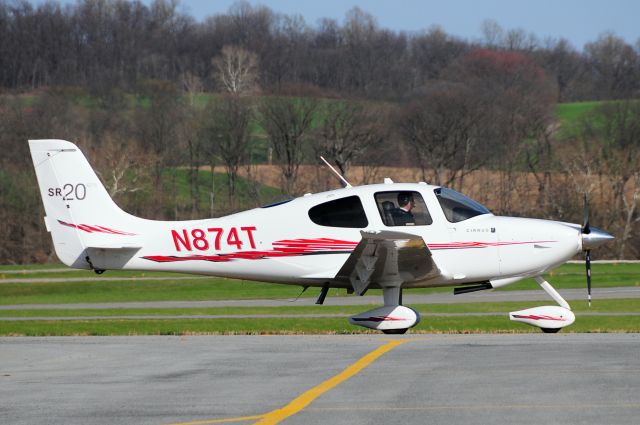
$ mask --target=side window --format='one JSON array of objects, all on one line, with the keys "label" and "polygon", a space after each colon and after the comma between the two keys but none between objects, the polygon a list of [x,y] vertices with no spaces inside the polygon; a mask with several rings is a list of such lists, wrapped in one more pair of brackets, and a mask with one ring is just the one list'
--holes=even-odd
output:
[{"label": "side window", "polygon": [[375,194],[375,200],[383,222],[387,226],[412,226],[429,225],[433,222],[426,205],[420,193],[413,191],[391,191],[387,192],[379,192]]},{"label": "side window", "polygon": [[309,217],[314,223],[322,226],[351,228],[365,228],[369,224],[361,202],[359,196],[351,196],[349,197],[334,200],[312,207],[309,211]]}]

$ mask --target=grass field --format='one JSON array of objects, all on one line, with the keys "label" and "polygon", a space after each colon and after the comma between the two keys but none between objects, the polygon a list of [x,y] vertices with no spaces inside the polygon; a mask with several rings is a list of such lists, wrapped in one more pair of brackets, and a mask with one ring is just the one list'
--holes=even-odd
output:
[{"label": "grass field", "polygon": [[557,105],[556,110],[556,114],[559,120],[564,124],[573,124],[585,114],[589,112],[598,106],[602,104],[602,102],[594,101],[589,102],[585,102],[563,103]]},{"label": "grass field", "polygon": [[[129,335],[178,335],[211,334],[335,334],[378,333],[374,331],[350,325],[345,318],[332,318],[280,318],[260,319],[248,318],[163,320],[159,319],[130,320],[68,321],[22,321],[0,322],[0,335],[13,336]],[[509,321],[506,316],[493,316],[425,317],[410,333],[539,333],[539,329]],[[617,316],[578,316],[576,322],[562,332],[640,332],[640,316],[621,317]]]},{"label": "grass field", "polygon": [[[9,270],[18,270],[14,265],[0,269],[0,305],[31,304],[45,304],[50,303],[61,304],[148,301],[190,301],[236,299],[282,299],[298,297],[301,290],[298,286],[279,285],[219,278],[211,278],[189,275],[137,272],[110,271],[101,276],[110,280],[100,279],[96,280],[96,275],[89,271],[72,271],[52,273],[40,272],[30,266],[24,269],[24,273],[8,273]],[[593,287],[640,286],[640,264],[593,264]],[[577,288],[586,288],[584,267],[580,264],[567,264],[553,271],[547,276],[552,285],[558,289]],[[499,290],[534,290],[540,288],[531,278]],[[450,292],[452,288],[435,288],[433,289],[412,289],[410,293]],[[18,280],[36,278],[56,279],[55,282],[20,283]],[[319,290],[311,287],[301,297],[317,297]],[[346,290],[332,289],[329,296],[346,296]],[[381,295],[380,290],[370,290],[367,295]],[[73,281],[56,281],[65,278],[75,279]],[[140,280],[156,277],[163,280]],[[74,281],[85,277],[87,281]],[[10,278],[13,283],[6,283]]]},{"label": "grass field", "polygon": [[[282,191],[274,187],[263,185],[258,182],[249,180],[239,175],[236,182],[235,205],[241,205],[247,208],[254,208],[261,205],[281,200],[286,198]],[[182,168],[167,168],[163,176],[164,186],[169,190],[174,183],[177,195],[173,202],[179,205],[190,205],[189,170]],[[215,200],[215,206],[224,212],[228,212],[228,176],[224,171],[224,167],[218,166],[214,174]],[[199,201],[202,208],[208,212],[209,198],[208,190],[211,186],[211,171],[200,169],[198,173],[198,181],[200,190]],[[253,186],[253,190],[249,190],[249,186]],[[257,194],[257,198],[253,194]]]},{"label": "grass field", "polygon": [[[0,266],[0,303],[9,309],[0,310],[0,318],[13,318],[18,320],[0,322],[0,335],[148,335],[227,334],[366,333],[371,331],[347,324],[346,316],[362,311],[367,307],[355,306],[220,307],[210,308],[141,308],[77,309],[71,303],[102,303],[106,302],[245,299],[293,299],[301,293],[299,287],[176,274],[129,272],[110,272],[105,275],[117,280],[95,279],[97,275],[87,271],[73,271],[57,265],[33,266]],[[409,306],[426,315],[412,333],[427,332],[461,333],[474,332],[539,332],[534,328],[507,320],[507,312],[532,307],[540,302],[521,302],[415,305]],[[591,308],[581,301],[571,302],[577,321],[563,332],[640,332],[640,299],[596,300]],[[640,286],[640,264],[594,264],[594,287]],[[548,278],[557,289],[585,287],[584,270],[582,264],[567,264],[549,273]],[[12,304],[70,304],[67,309],[11,309]],[[194,318],[189,316],[226,316],[231,315],[300,315],[300,317],[232,318]],[[512,289],[537,289],[534,281],[524,281],[507,288]],[[410,290],[412,294],[447,291],[452,288]],[[329,296],[347,296],[346,290],[331,290]],[[315,298],[319,290],[311,289],[302,296]],[[487,313],[491,316],[455,316],[465,313]],[[315,314],[334,314],[346,317],[308,317]],[[31,282],[32,279],[59,279],[63,281]],[[19,320],[20,318],[48,318],[44,320]],[[123,319],[122,316],[140,316],[134,319]],[[378,291],[371,290],[368,295],[380,295]],[[454,316],[428,316],[444,313]],[[170,319],[161,316],[185,316]],[[586,313],[596,313],[601,315],[591,316]],[[90,316],[98,319],[81,319]],[[66,320],[51,319],[58,317]]]},{"label": "grass field", "polygon": [[[351,315],[363,311],[363,306],[340,306],[324,305],[322,306],[261,307],[215,307],[193,308],[123,308],[101,309],[42,309],[20,310],[0,310],[0,317],[77,317],[88,316],[108,318],[114,316],[182,316],[215,315],[288,315],[338,314]],[[461,304],[406,304],[410,307],[423,314],[443,313],[452,314],[477,313],[488,313],[505,314],[509,311],[524,309],[531,307],[531,301],[509,302],[492,303],[488,302]],[[590,308],[586,302],[576,301],[571,302],[573,311],[577,313],[640,313],[640,300],[630,299],[596,300]]]}]

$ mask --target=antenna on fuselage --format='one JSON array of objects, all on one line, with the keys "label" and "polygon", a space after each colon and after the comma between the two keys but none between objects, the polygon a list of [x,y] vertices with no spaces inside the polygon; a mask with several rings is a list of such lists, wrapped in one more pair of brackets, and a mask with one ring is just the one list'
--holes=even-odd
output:
[{"label": "antenna on fuselage", "polygon": [[337,171],[337,170],[326,161],[324,157],[320,156],[320,158],[330,169],[345,185],[345,187],[349,188],[353,186]]}]

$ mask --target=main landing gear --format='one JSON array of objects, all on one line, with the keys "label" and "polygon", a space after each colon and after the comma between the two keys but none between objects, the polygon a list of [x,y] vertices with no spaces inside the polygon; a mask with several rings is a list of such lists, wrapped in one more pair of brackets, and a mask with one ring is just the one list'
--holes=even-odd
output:
[{"label": "main landing gear", "polygon": [[402,303],[402,290],[400,286],[391,286],[387,287],[382,287],[385,306],[352,316],[349,320],[351,324],[379,330],[386,334],[402,334],[406,333],[408,329],[416,325],[420,322],[420,317],[419,313],[412,309],[401,305]]}]

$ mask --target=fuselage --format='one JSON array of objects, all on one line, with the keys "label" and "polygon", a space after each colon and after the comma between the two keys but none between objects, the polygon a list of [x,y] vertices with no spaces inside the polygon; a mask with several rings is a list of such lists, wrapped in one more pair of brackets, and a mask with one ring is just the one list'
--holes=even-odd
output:
[{"label": "fuselage", "polygon": [[[214,219],[166,222],[137,219],[135,228],[111,229],[113,238],[143,241],[135,255],[115,258],[111,252],[96,250],[92,254],[94,266],[107,269],[115,268],[183,272],[255,280],[315,286],[320,286],[333,278],[361,239],[360,230],[394,230],[421,236],[432,254],[434,260],[443,272],[440,276],[424,281],[405,282],[404,287],[426,287],[455,285],[491,281],[495,287],[514,282],[525,277],[538,275],[568,260],[582,250],[579,226],[544,220],[495,216],[479,204],[453,191],[422,183],[392,183],[360,186],[307,195],[284,202]],[[414,200],[413,223],[393,222],[393,212],[398,210],[398,195],[410,193]],[[342,286],[337,281],[331,286]]]}]

